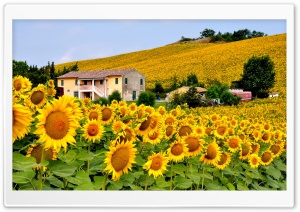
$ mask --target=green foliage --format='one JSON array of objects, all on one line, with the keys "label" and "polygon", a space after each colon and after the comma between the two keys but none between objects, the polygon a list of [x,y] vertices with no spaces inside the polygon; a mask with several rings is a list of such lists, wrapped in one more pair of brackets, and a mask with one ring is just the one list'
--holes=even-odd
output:
[{"label": "green foliage", "polygon": [[219,96],[218,87],[214,85],[210,87],[209,88],[206,93],[205,96],[207,99],[215,99],[219,98]]},{"label": "green foliage", "polygon": [[138,97],[137,105],[139,105],[143,104],[147,106],[151,106],[153,107],[155,103],[155,98],[156,100],[155,94],[149,91],[144,91],[146,92],[141,92]]},{"label": "green foliage", "polygon": [[113,100],[117,100],[118,102],[122,100],[121,95],[121,94],[118,90],[114,90],[108,97],[108,101],[110,104]]},{"label": "green foliage", "polygon": [[182,96],[184,102],[188,104],[188,106],[193,108],[196,107],[201,106],[202,104],[201,100],[201,96],[199,94],[197,90],[193,85],[192,87],[190,87],[188,91],[183,94],[183,98]]},{"label": "green foliage", "polygon": [[104,97],[101,97],[95,100],[93,100],[93,103],[103,105],[108,105],[109,104],[109,100],[108,99]]},{"label": "green foliage", "polygon": [[274,87],[275,82],[275,78],[274,63],[270,58],[268,55],[267,56],[263,56],[259,57],[254,56],[249,59],[247,63],[244,64],[244,71],[242,75],[241,82],[243,86],[244,90],[251,91],[253,96],[259,97],[266,97],[270,89]]},{"label": "green foliage", "polygon": [[204,29],[201,33],[200,31],[200,38],[214,37],[215,33],[215,31],[211,29],[206,29],[208,28]]},{"label": "green foliage", "polygon": [[231,93],[228,91],[224,91],[220,96],[220,98],[221,102],[225,105],[238,105],[238,104],[241,99],[241,97],[240,96],[236,96]]},{"label": "green foliage", "polygon": [[187,85],[190,86],[198,86],[198,79],[196,74],[195,73],[191,73],[191,74],[187,76]]},{"label": "green foliage", "polygon": [[164,94],[165,91],[161,83],[162,82],[157,82],[156,81],[155,86],[154,90],[153,90],[156,95],[156,98],[165,96],[165,92]]}]

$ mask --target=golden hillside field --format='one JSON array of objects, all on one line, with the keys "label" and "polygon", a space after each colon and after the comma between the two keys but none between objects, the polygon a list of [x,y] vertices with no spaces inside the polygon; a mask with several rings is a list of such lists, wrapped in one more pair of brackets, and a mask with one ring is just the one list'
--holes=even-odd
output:
[{"label": "golden hillside field", "polygon": [[[272,91],[281,93],[281,95],[285,95],[286,91],[286,34],[278,34],[280,35],[268,36],[235,42],[220,44],[207,43],[187,44],[174,44],[152,49],[135,52],[104,58],[78,61],[78,66],[80,71],[108,69],[134,68],[145,75],[147,80],[146,88],[153,88],[156,81],[161,81],[164,87],[169,86],[171,77],[177,75],[180,80],[184,78],[191,73],[196,73],[200,82],[206,82],[207,79],[216,79],[229,85],[232,81],[240,79],[243,72],[243,65],[253,56],[258,56],[269,55],[271,59],[275,64],[276,78],[275,86]],[[75,64],[77,61],[61,64],[56,65],[56,70],[62,70],[64,66],[67,67]]]}]

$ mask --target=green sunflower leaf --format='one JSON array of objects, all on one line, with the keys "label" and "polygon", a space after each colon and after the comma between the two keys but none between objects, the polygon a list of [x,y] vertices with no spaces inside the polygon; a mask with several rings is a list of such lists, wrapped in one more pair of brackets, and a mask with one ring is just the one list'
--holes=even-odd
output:
[{"label": "green sunflower leaf", "polygon": [[33,157],[27,157],[19,153],[14,152],[13,155],[13,169],[15,170],[22,171],[26,171],[33,170],[31,169],[35,166],[38,166],[37,162],[36,164],[36,159]]},{"label": "green sunflower leaf", "polygon": [[128,186],[132,185],[135,179],[134,175],[133,175],[129,172],[128,174],[124,174],[122,175],[120,180],[121,180],[124,186]]},{"label": "green sunflower leaf", "polygon": [[163,188],[170,187],[170,183],[165,181],[165,178],[164,177],[160,177],[156,179],[155,182],[158,188]]},{"label": "green sunflower leaf", "polygon": [[94,176],[94,190],[101,190],[103,186],[103,181],[104,183],[105,176]]},{"label": "green sunflower leaf", "polygon": [[277,181],[273,180],[271,177],[267,176],[267,184],[272,187],[275,188],[279,188],[280,187]]},{"label": "green sunflower leaf", "polygon": [[63,188],[64,185],[63,182],[54,176],[50,176],[45,180],[49,181],[50,184],[54,186],[59,188]]},{"label": "green sunflower leaf", "polygon": [[221,190],[221,185],[218,184],[218,182],[205,182],[204,187],[205,185],[206,190]]},{"label": "green sunflower leaf", "polygon": [[63,162],[59,161],[51,161],[48,167],[53,174],[59,177],[67,177],[73,175],[77,168],[77,167],[73,165],[69,165]]},{"label": "green sunflower leaf", "polygon": [[141,157],[143,156],[137,155],[135,159],[137,165],[142,166],[147,162]]},{"label": "green sunflower leaf", "polygon": [[240,182],[237,184],[237,190],[249,190],[248,185],[247,187],[244,183]]},{"label": "green sunflower leaf", "polygon": [[28,183],[34,178],[35,174],[36,173],[32,170],[27,170],[29,171],[21,172],[13,172],[13,181],[14,183],[23,184]]},{"label": "green sunflower leaf", "polygon": [[80,153],[75,157],[79,160],[86,161],[92,160],[94,157],[93,153],[91,152],[80,151]]},{"label": "green sunflower leaf", "polygon": [[281,172],[272,166],[270,166],[269,169],[266,170],[266,173],[274,178],[274,179],[279,180],[281,176]]},{"label": "green sunflower leaf", "polygon": [[[173,176],[176,174],[181,175],[179,176],[185,177],[185,174],[186,166],[185,166],[182,164],[176,164],[174,165],[173,163],[172,172]],[[171,170],[171,167],[168,169]]]},{"label": "green sunflower leaf", "polygon": [[278,170],[286,172],[286,164],[285,164],[280,160],[279,159],[275,159],[273,162],[275,166]]},{"label": "green sunflower leaf", "polygon": [[185,177],[180,176],[176,176],[175,178],[174,176],[174,182],[175,186],[179,187],[181,189],[187,189],[191,187],[193,183],[192,180],[184,178]]},{"label": "green sunflower leaf", "polygon": [[143,188],[139,186],[135,185],[130,185],[130,188],[133,190],[143,190]]},{"label": "green sunflower leaf", "polygon": [[59,159],[64,162],[68,164],[69,164],[75,160],[77,154],[76,153],[74,150],[69,150],[65,155],[62,150],[61,152],[60,150],[60,153],[58,155],[58,159]]},{"label": "green sunflower leaf", "polygon": [[94,190],[94,186],[92,182],[86,182],[74,188],[74,190]]},{"label": "green sunflower leaf", "polygon": [[231,183],[227,183],[226,185],[229,190],[236,190],[233,184]]},{"label": "green sunflower leaf", "polygon": [[110,181],[109,185],[107,186],[107,190],[120,190],[123,186],[122,182],[120,180],[118,181]]}]

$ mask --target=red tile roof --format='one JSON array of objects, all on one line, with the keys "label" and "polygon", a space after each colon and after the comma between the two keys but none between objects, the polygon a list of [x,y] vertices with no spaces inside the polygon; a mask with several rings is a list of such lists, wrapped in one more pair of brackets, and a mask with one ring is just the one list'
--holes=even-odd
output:
[{"label": "red tile roof", "polygon": [[87,79],[91,79],[104,78],[110,76],[122,76],[132,71],[137,71],[134,69],[123,69],[121,70],[107,70],[89,71],[77,71],[69,72],[65,74],[58,77],[56,78],[72,78]]}]

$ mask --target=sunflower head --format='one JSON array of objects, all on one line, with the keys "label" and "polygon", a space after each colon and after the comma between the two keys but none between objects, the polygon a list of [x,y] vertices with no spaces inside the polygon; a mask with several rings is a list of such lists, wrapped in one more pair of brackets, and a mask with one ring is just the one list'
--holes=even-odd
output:
[{"label": "sunflower head", "polygon": [[200,158],[200,161],[202,161],[206,164],[214,164],[220,161],[221,151],[220,153],[220,148],[215,141],[211,143],[210,143],[206,148],[204,152]]},{"label": "sunflower head", "polygon": [[26,88],[25,81],[23,77],[21,76],[15,76],[13,79],[12,86],[14,95],[23,94],[21,93],[25,92]]},{"label": "sunflower head", "polygon": [[180,137],[183,137],[188,135],[192,133],[193,131],[193,130],[192,126],[186,123],[181,123],[179,127],[178,128],[178,134],[176,134]]},{"label": "sunflower head", "polygon": [[217,169],[222,170],[223,170],[230,164],[231,158],[230,154],[226,152],[222,152],[220,155],[220,160],[217,162],[213,164]]},{"label": "sunflower head", "polygon": [[248,159],[248,161],[250,165],[251,168],[257,168],[260,164],[260,160],[261,160],[259,156],[256,154],[251,154]]},{"label": "sunflower head", "polygon": [[272,151],[268,150],[262,153],[260,159],[261,157],[260,164],[266,166],[270,164],[273,160],[274,156],[273,158],[273,154]]},{"label": "sunflower head", "polygon": [[88,120],[95,120],[99,122],[103,121],[102,120],[102,114],[100,110],[96,108],[88,110],[87,114],[86,115]]},{"label": "sunflower head", "polygon": [[97,121],[93,119],[91,120],[87,120],[87,121],[83,128],[84,132],[83,137],[89,141],[90,142],[95,142],[96,140],[100,140],[103,135],[104,131],[105,133],[104,129],[103,125],[102,125]]},{"label": "sunflower head", "polygon": [[110,146],[109,148],[109,152],[106,153],[106,158],[104,162],[104,163],[108,164],[104,170],[108,172],[108,173],[112,173],[112,180],[119,180],[121,176],[123,173],[127,174],[129,169],[130,171],[134,162],[135,164],[135,159],[137,150],[132,142],[127,142],[125,143],[117,143],[116,146]]},{"label": "sunflower head", "polygon": [[227,142],[226,143],[230,152],[234,152],[239,150],[241,146],[241,141],[239,137],[237,136],[230,136],[227,140]]},{"label": "sunflower head", "polygon": [[155,179],[156,178],[163,175],[163,173],[167,170],[167,166],[169,159],[166,155],[165,153],[153,153],[152,155],[148,157],[148,161],[143,165],[143,169],[147,170],[150,177],[150,175],[153,175]]},{"label": "sunflower head", "polygon": [[120,142],[134,142],[136,139],[136,135],[133,129],[127,126],[128,125],[123,125],[121,132],[120,131],[118,138],[116,139]]},{"label": "sunflower head", "polygon": [[47,101],[46,89],[44,85],[40,84],[37,87],[33,88],[29,95],[30,96],[26,103],[32,108],[41,108]]},{"label": "sunflower head", "polygon": [[167,112],[165,107],[163,106],[159,106],[159,108],[157,110],[158,113],[162,116],[166,115]]},{"label": "sunflower head", "polygon": [[273,156],[274,158],[279,156],[283,150],[283,144],[272,144],[269,148],[269,149],[273,154]]},{"label": "sunflower head", "polygon": [[202,150],[203,148],[203,144],[206,142],[202,139],[200,139],[200,136],[192,133],[182,138],[182,140],[186,143],[188,150],[186,154],[190,157],[191,156],[195,156],[199,154]]},{"label": "sunflower head", "polygon": [[260,144],[255,142],[252,142],[251,145],[251,154],[258,154],[258,153],[260,149]]},{"label": "sunflower head", "polygon": [[264,131],[264,132],[261,136],[260,141],[261,141],[265,143],[269,143],[271,138],[271,132],[269,131]]},{"label": "sunflower head", "polygon": [[244,142],[242,143],[241,144],[240,154],[239,158],[243,160],[249,159],[248,158],[250,155],[252,151],[251,147],[251,143],[249,142]]},{"label": "sunflower head", "polygon": [[107,124],[111,123],[114,118],[115,115],[112,107],[108,106],[103,106],[101,109],[102,119],[102,123]]},{"label": "sunflower head", "polygon": [[168,150],[169,159],[175,162],[178,162],[184,159],[185,156],[188,151],[187,144],[181,141],[174,141],[170,146],[170,148]]},{"label": "sunflower head", "polygon": [[149,130],[147,134],[143,136],[144,141],[147,142],[151,143],[153,145],[159,144],[161,141],[164,135],[162,129],[160,128],[161,129],[153,130]]}]

